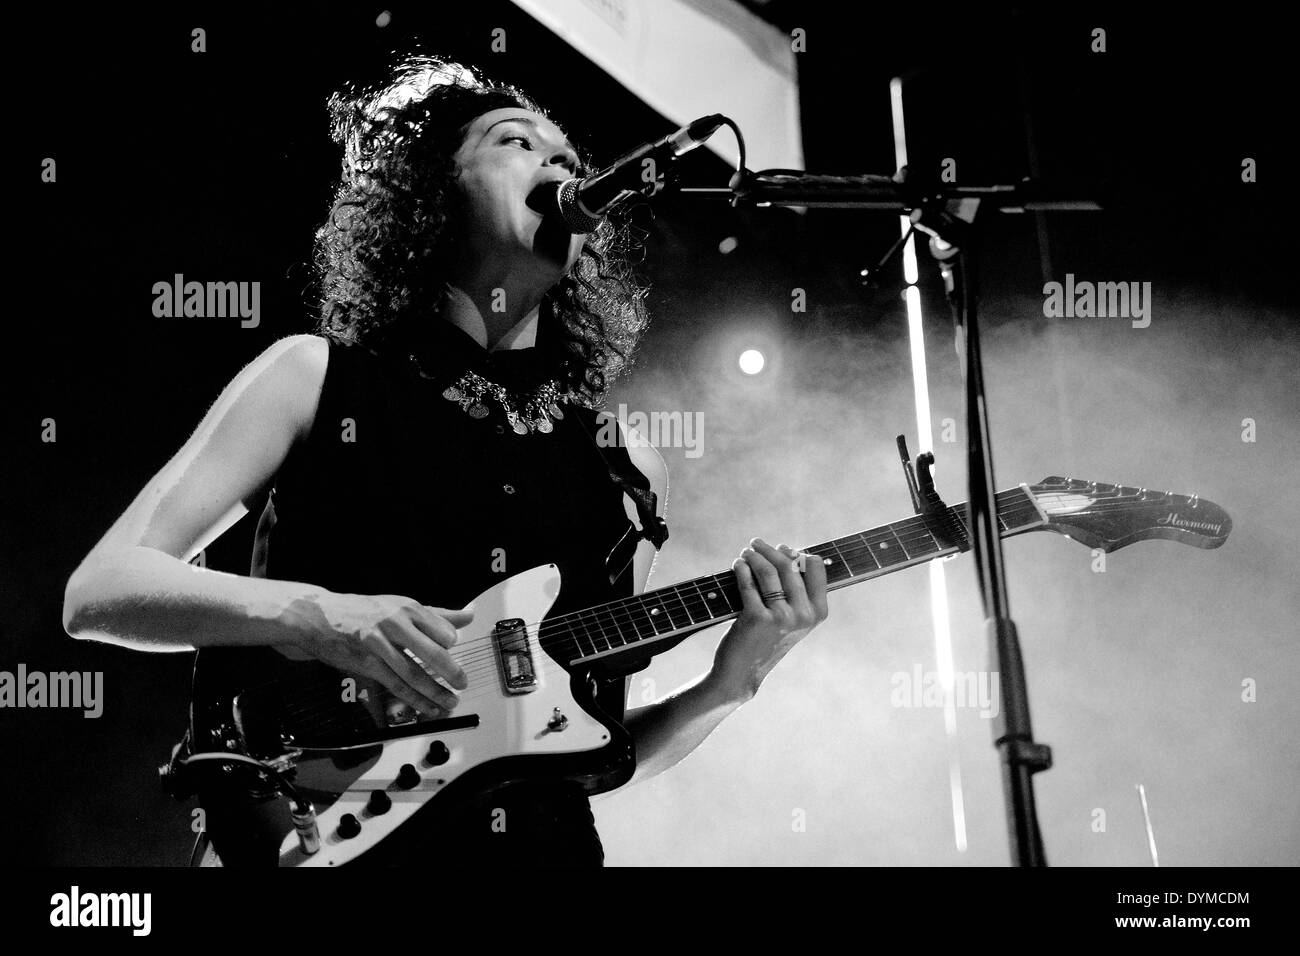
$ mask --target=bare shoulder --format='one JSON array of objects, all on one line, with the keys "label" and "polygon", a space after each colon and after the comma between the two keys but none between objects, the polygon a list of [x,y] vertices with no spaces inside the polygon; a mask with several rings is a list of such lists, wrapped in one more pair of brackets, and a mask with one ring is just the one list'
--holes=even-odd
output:
[{"label": "bare shoulder", "polygon": [[329,353],[327,341],[314,335],[285,337],[269,346],[233,377],[178,452],[150,480],[90,554],[103,555],[128,547],[145,546],[187,560],[226,531],[272,481],[295,443],[309,431],[316,414]]},{"label": "bare shoulder", "polygon": [[317,409],[329,362],[329,343],[325,338],[310,333],[285,337],[268,346],[240,375],[250,382],[256,382],[269,393],[268,397],[273,404],[286,411],[298,435],[305,435],[310,429]]},{"label": "bare shoulder", "polygon": [[305,381],[323,382],[329,359],[329,343],[324,337],[313,334],[299,334],[285,337],[275,342],[264,351],[257,361],[276,366],[278,372]]}]

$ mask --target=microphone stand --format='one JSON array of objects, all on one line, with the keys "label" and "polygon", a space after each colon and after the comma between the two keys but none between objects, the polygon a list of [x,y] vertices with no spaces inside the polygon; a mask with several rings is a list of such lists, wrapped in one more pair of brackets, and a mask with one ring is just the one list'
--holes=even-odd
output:
[{"label": "microphone stand", "polygon": [[[983,205],[1008,213],[1030,210],[1099,210],[1095,200],[1056,193],[1028,180],[1012,186],[959,187],[918,180],[905,167],[893,176],[818,176],[790,171],[750,172],[742,169],[726,189],[682,189],[682,193],[729,198],[733,204],[879,209],[908,215],[916,228],[930,235],[930,250],[938,262],[953,314],[957,345],[965,378],[968,466],[968,523],[984,612],[990,659],[1000,676],[1001,709],[993,724],[994,747],[1000,752],[1012,860],[1019,866],[1046,866],[1046,858],[1036,813],[1032,775],[1051,766],[1051,748],[1033,740],[1027,686],[1017,629],[1010,612],[996,506],[991,443],[977,320],[977,273],[975,257],[978,217]],[[903,245],[900,241],[890,251],[891,256]]]}]

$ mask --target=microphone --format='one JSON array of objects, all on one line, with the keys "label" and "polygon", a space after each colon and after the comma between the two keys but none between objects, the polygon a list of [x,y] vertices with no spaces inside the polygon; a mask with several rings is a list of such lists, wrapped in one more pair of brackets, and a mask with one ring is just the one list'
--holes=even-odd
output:
[{"label": "microphone", "polygon": [[572,233],[583,234],[593,232],[610,210],[637,193],[651,195],[660,188],[659,170],[706,141],[726,120],[721,114],[714,114],[701,118],[657,141],[643,145],[616,160],[604,170],[590,177],[569,179],[560,184],[553,184],[554,198],[547,198],[548,211],[555,211]]}]

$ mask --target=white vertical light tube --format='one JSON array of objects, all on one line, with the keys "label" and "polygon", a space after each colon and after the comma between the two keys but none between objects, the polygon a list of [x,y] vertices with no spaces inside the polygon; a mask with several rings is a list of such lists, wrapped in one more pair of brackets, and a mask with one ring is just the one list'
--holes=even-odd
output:
[{"label": "white vertical light tube", "polygon": [[[968,847],[964,811],[964,800],[959,756],[957,748],[953,658],[945,570],[942,559],[929,562],[931,610],[934,633],[936,664],[944,698],[944,722],[947,747],[955,845],[959,852],[965,852]],[[908,237],[903,249],[904,278],[907,284],[905,291],[917,426],[916,455],[933,450],[928,380],[925,356],[922,308],[917,282],[919,277],[914,237]],[[900,169],[907,164],[907,158],[901,77],[895,77],[890,84],[896,165]],[[900,220],[901,235],[906,235],[911,226],[910,218],[903,216]]]}]

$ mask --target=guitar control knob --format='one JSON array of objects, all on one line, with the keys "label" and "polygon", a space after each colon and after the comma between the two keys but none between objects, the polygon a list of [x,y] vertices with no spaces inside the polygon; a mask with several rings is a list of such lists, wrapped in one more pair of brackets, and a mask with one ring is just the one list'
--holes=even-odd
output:
[{"label": "guitar control knob", "polygon": [[560,732],[566,729],[568,724],[568,719],[558,708],[554,708],[553,713],[547,724],[548,730],[555,732]]},{"label": "guitar control knob", "polygon": [[361,826],[360,822],[355,815],[348,813],[343,815],[340,819],[337,830],[339,837],[343,839],[350,839],[355,837],[361,833]]},{"label": "guitar control knob", "polygon": [[446,744],[440,740],[430,743],[426,757],[428,763],[432,766],[439,766],[447,762],[450,757],[450,752]]},{"label": "guitar control knob", "polygon": [[404,764],[400,769],[396,782],[397,786],[403,789],[412,789],[418,785],[421,778],[415,767],[411,764]]},{"label": "guitar control knob", "polygon": [[367,811],[373,815],[381,815],[387,812],[391,809],[392,803],[391,799],[385,790],[375,790],[371,794],[366,807]]}]

